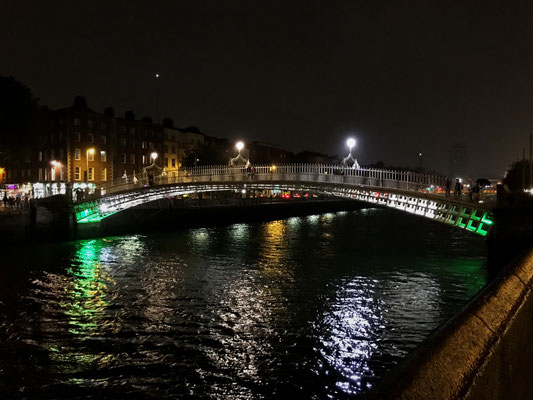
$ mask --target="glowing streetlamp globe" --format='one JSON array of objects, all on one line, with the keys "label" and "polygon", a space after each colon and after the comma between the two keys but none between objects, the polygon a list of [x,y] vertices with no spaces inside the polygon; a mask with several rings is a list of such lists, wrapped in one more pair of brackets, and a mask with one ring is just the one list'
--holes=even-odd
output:
[{"label": "glowing streetlamp globe", "polygon": [[151,156],[151,158],[155,161],[157,159],[158,155],[158,153],[156,152],[152,152],[150,156]]},{"label": "glowing streetlamp globe", "polygon": [[352,150],[356,144],[356,142],[354,138],[348,138],[346,142],[346,143],[349,148],[349,152],[348,156],[343,159],[341,163],[341,165],[347,168],[358,169],[360,168],[360,166],[356,159],[354,158],[352,154]]},{"label": "glowing streetlamp globe", "polygon": [[244,145],[245,144],[241,141],[237,142],[235,146],[236,146],[236,147],[239,152],[243,149]]},{"label": "glowing streetlamp globe", "polygon": [[87,150],[88,154],[94,155],[95,151],[95,150],[94,148],[90,148]]}]

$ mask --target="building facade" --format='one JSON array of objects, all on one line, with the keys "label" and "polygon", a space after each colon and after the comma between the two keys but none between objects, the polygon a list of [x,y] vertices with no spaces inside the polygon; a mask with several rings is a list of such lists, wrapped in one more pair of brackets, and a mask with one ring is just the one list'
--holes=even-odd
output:
[{"label": "building facade", "polygon": [[125,175],[141,175],[144,168],[154,162],[152,155],[157,155],[155,162],[161,163],[163,144],[163,126],[148,121],[113,117],[113,113],[98,113],[88,107],[84,98],[76,97],[73,106],[48,112],[44,120],[40,137],[31,156],[28,160],[6,169],[5,177],[2,183],[11,184],[37,197],[42,197],[66,192],[67,184],[74,191],[78,189],[93,191],[112,180],[121,178]]}]

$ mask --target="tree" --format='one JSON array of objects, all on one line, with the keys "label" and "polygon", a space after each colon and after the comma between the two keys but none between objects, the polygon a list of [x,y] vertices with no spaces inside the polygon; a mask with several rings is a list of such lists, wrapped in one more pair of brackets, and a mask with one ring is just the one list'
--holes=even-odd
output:
[{"label": "tree", "polygon": [[173,120],[169,117],[165,117],[163,120],[163,126],[166,128],[172,128],[174,127]]},{"label": "tree", "polygon": [[182,162],[183,167],[189,167],[205,165],[216,165],[227,164],[229,160],[229,156],[224,147],[220,146],[203,146],[196,149],[192,149],[187,152],[183,161]]},{"label": "tree", "polygon": [[87,102],[86,98],[83,96],[76,96],[74,100],[73,107],[75,109],[80,111],[84,111],[88,109]]},{"label": "tree", "polygon": [[114,110],[112,107],[106,107],[104,111],[104,115],[107,117],[114,118],[115,115]]},{"label": "tree", "polygon": [[528,160],[521,160],[513,163],[510,167],[506,172],[503,182],[512,192],[522,192],[522,189],[529,188],[530,164]]},{"label": "tree", "polygon": [[31,155],[34,144],[39,135],[40,127],[40,117],[41,111],[39,107],[38,99],[33,96],[30,89],[19,82],[13,77],[8,77],[0,76],[0,165],[20,162],[28,160]]},{"label": "tree", "polygon": [[152,123],[153,121],[151,117],[150,116],[146,116],[142,118],[142,122]]},{"label": "tree", "polygon": [[126,110],[125,117],[123,117],[127,120],[131,120],[131,121],[135,120],[135,115],[133,111],[132,110],[128,110],[127,112]]}]

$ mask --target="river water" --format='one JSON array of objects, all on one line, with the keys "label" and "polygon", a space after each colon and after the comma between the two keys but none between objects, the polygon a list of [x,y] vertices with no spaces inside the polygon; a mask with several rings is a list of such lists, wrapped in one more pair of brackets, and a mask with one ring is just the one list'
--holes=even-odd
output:
[{"label": "river water", "polygon": [[307,216],[262,223],[240,224],[144,235],[131,235],[3,250],[0,272],[0,389],[1,398],[125,398],[256,399],[286,398],[313,399],[360,397],[437,327],[457,312],[486,283],[485,246],[481,238],[411,215],[380,209]]}]

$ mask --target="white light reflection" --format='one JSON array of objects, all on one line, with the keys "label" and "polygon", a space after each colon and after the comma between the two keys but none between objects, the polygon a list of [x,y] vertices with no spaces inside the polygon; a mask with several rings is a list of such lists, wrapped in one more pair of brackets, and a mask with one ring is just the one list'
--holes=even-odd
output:
[{"label": "white light reflection", "polygon": [[233,240],[241,241],[243,240],[247,237],[250,226],[247,224],[235,224],[230,226],[229,233]]},{"label": "white light reflection", "polygon": [[343,392],[350,395],[360,393],[371,386],[364,377],[372,377],[374,373],[368,363],[377,348],[376,339],[383,328],[382,303],[374,293],[374,282],[362,278],[358,278],[344,285],[337,291],[329,309],[323,313],[315,324],[315,329],[321,333],[319,337],[322,346],[318,349],[326,363],[325,370],[333,369],[344,378],[337,381],[335,386]]},{"label": "white light reflection", "polygon": [[308,221],[313,224],[318,222],[319,220],[319,215],[311,215],[307,217],[307,221]]}]

